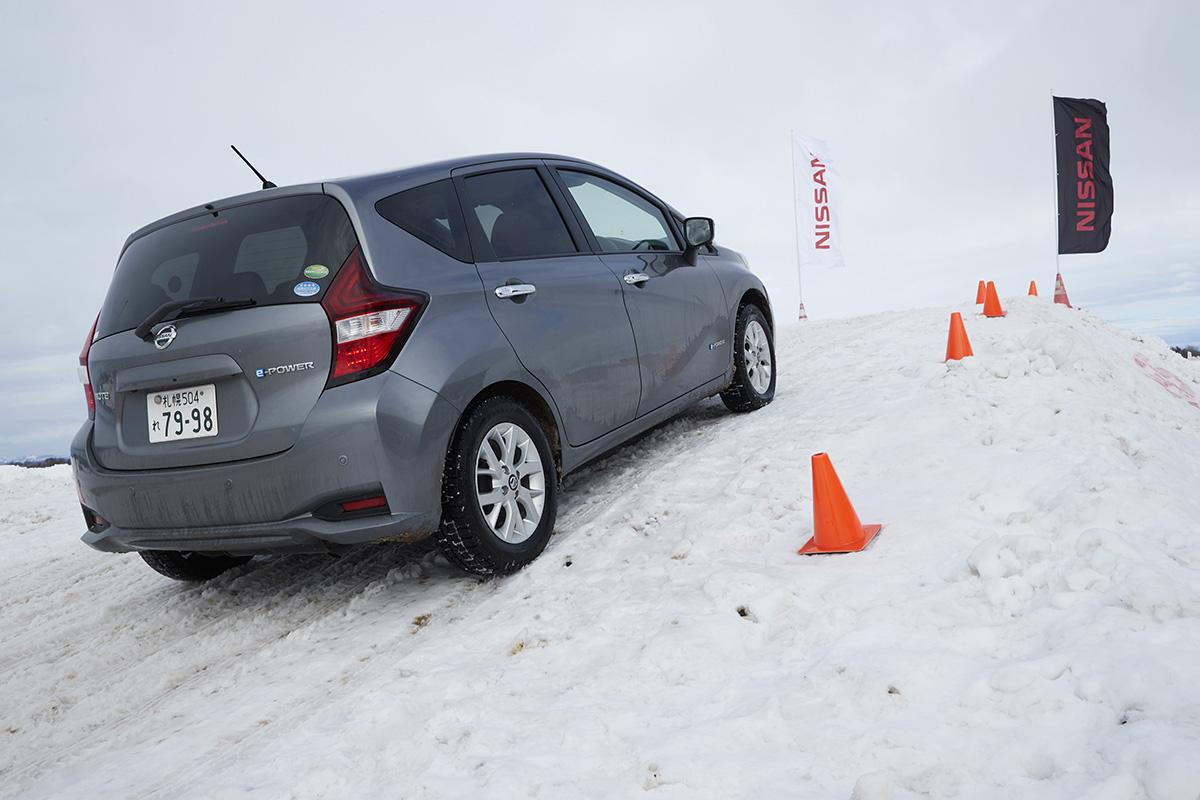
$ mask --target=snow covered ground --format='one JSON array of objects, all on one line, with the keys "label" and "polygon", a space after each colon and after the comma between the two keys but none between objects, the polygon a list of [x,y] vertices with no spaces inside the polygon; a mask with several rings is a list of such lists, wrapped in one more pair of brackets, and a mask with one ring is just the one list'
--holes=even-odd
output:
[{"label": "snow covered ground", "polygon": [[[976,358],[943,365],[949,308],[786,327],[778,344],[781,375],[776,403],[753,415],[733,416],[712,400],[567,481],[555,537],[541,560],[515,577],[483,583],[456,573],[426,548],[378,546],[338,560],[306,556],[260,559],[200,588],[171,583],[133,557],[96,554],[77,542],[82,523],[68,469],[0,468],[0,793],[10,797],[582,798],[653,797],[1196,799],[1200,791],[1200,405],[1200,365],[1046,299],[1010,299],[1007,319],[985,320],[963,307]],[[872,548],[857,555],[797,557],[811,526],[810,454],[827,450],[864,522],[887,523]]]}]

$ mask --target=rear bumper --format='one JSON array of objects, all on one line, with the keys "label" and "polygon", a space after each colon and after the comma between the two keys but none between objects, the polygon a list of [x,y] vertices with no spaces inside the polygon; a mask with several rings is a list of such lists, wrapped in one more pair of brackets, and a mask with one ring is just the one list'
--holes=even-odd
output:
[{"label": "rear bumper", "polygon": [[[440,520],[441,478],[446,450],[459,412],[434,392],[395,373],[389,372],[327,391],[319,399],[293,448],[275,455],[222,464],[142,471],[112,471],[98,465],[90,449],[91,423],[85,424],[72,442],[72,461],[82,503],[108,521],[106,529],[85,533],[83,541],[96,549],[114,552],[153,549],[223,552],[304,552],[336,550],[345,546],[388,538],[416,539],[434,531]],[[311,511],[331,501],[378,493],[383,490],[391,514],[332,521],[315,518]]]},{"label": "rear bumper", "polygon": [[322,520],[310,515],[280,522],[232,526],[199,527],[169,530],[123,529],[111,525],[102,531],[85,533],[81,540],[95,549],[107,552],[127,552],[141,550],[174,550],[239,554],[272,553],[336,553],[348,546],[387,539],[410,541],[422,538],[438,526],[439,515],[424,513],[400,513],[336,522]]}]

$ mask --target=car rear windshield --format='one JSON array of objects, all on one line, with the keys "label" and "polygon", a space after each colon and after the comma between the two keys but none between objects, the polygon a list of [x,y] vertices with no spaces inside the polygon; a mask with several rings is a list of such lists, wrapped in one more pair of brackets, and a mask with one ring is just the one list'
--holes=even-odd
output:
[{"label": "car rear windshield", "polygon": [[258,306],[319,301],[336,273],[358,242],[343,205],[327,195],[302,195],[257,202],[178,222],[146,234],[131,243],[121,257],[98,319],[97,337],[135,328],[163,303],[198,298],[253,299]]}]

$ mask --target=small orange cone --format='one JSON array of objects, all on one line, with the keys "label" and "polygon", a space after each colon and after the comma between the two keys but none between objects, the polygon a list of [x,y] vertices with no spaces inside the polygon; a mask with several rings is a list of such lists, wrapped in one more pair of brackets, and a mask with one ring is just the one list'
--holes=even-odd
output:
[{"label": "small orange cone", "polygon": [[954,311],[951,315],[948,340],[945,361],[960,360],[965,357],[974,355],[960,313]]},{"label": "small orange cone", "polygon": [[1038,296],[1036,281],[1031,281],[1028,292],[1028,296]]},{"label": "small orange cone", "polygon": [[977,304],[981,304],[985,302],[986,289],[984,280],[979,280],[978,284],[975,302]]},{"label": "small orange cone", "polygon": [[798,552],[802,555],[857,552],[868,546],[883,527],[878,524],[863,526],[847,496],[826,453],[812,455],[813,498],[814,512],[814,535]]},{"label": "small orange cone", "polygon": [[983,311],[984,315],[989,318],[1002,317],[1006,315],[1000,303],[995,286],[994,282],[988,281],[986,285],[986,294]]},{"label": "small orange cone", "polygon": [[1072,307],[1066,292],[1061,273],[1057,273],[1056,278],[1054,299],[1053,302],[1057,304],[1062,304],[1068,307]]}]

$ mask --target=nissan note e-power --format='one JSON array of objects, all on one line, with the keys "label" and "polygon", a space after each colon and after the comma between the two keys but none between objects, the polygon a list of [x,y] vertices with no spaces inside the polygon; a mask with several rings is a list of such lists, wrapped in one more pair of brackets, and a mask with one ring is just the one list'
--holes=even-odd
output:
[{"label": "nissan note e-power", "polygon": [[684,216],[636,184],[596,164],[559,156],[517,154],[460,159],[380,174],[259,191],[199,206],[152,223],[129,236],[79,363],[89,416],[72,443],[72,461],[91,547],[108,552],[137,552],[158,572],[180,580],[204,580],[263,553],[338,552],[361,543],[432,537],[450,562],[479,575],[513,572],[539,555],[554,529],[558,481],[577,467],[716,393],[732,411],[752,411],[772,401],[776,379],[772,314],[766,290],[738,253],[714,241],[712,219]]}]

